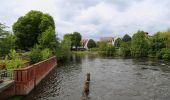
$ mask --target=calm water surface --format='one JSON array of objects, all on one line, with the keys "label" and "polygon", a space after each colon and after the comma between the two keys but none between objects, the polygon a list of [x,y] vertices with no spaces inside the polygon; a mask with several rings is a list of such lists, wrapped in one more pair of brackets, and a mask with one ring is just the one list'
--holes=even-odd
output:
[{"label": "calm water surface", "polygon": [[168,62],[158,60],[140,59],[122,59],[104,58],[89,56],[79,57],[74,55],[69,63],[61,64],[54,68],[54,69],[29,95],[23,98],[25,100],[80,100],[82,93],[86,73],[90,72],[91,76],[90,91],[89,100],[170,100],[170,63]]}]

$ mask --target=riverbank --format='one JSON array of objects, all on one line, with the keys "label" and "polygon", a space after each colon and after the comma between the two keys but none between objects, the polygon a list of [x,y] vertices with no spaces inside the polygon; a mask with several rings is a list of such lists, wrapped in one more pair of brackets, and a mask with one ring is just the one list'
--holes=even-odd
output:
[{"label": "riverbank", "polygon": [[78,55],[82,56],[87,55],[97,55],[95,56],[99,55],[98,52],[99,51],[91,51],[85,50],[87,51],[72,51],[73,56],[74,55]]}]

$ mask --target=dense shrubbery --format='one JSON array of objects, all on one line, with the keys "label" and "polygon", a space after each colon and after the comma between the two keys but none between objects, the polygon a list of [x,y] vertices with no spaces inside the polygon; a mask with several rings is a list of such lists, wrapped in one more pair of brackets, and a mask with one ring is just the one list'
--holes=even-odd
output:
[{"label": "dense shrubbery", "polygon": [[59,46],[59,49],[56,49],[56,56],[58,60],[62,60],[67,59],[71,56],[71,49],[70,51],[71,45],[71,41],[67,40],[63,40]]},{"label": "dense shrubbery", "polygon": [[99,43],[99,54],[103,56],[114,56],[115,54],[115,47],[113,45],[109,44],[107,44],[107,43],[103,41]]},{"label": "dense shrubbery", "polygon": [[52,51],[51,53],[50,49],[46,48],[45,49],[41,49],[41,46],[37,45],[35,47],[31,49],[29,56],[30,59],[30,63],[33,64],[39,62],[39,61],[47,59],[51,56],[52,56]]},{"label": "dense shrubbery", "polygon": [[40,46],[36,45],[35,47],[31,49],[29,56],[30,60],[30,63],[33,64],[42,60],[42,56]]},{"label": "dense shrubbery", "polygon": [[5,64],[7,70],[21,68],[23,64],[23,63],[19,56],[18,52],[17,54],[15,50],[10,50],[10,52],[5,58],[5,62],[4,60]]}]

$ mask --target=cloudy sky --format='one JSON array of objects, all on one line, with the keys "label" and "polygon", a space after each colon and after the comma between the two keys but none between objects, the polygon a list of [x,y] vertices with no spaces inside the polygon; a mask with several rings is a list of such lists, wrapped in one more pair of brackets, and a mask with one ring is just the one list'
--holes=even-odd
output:
[{"label": "cloudy sky", "polygon": [[84,38],[92,38],[97,40],[101,37],[106,36],[114,36],[112,37],[122,36],[126,33],[131,35],[138,30],[143,30],[148,32],[151,34],[158,31],[164,31],[170,28],[170,0],[0,0],[0,22],[5,24],[11,28],[13,23],[21,16],[25,15],[28,11],[33,10],[38,10],[50,14],[54,18],[56,26],[56,31],[59,37],[62,37],[64,33],[76,31],[80,32]]}]

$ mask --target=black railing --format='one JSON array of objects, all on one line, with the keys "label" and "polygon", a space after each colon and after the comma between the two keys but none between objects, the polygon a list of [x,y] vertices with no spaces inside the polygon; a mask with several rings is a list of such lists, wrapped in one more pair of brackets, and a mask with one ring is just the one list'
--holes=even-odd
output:
[{"label": "black railing", "polygon": [[13,77],[13,70],[0,70],[0,80],[8,79],[12,79]]}]

